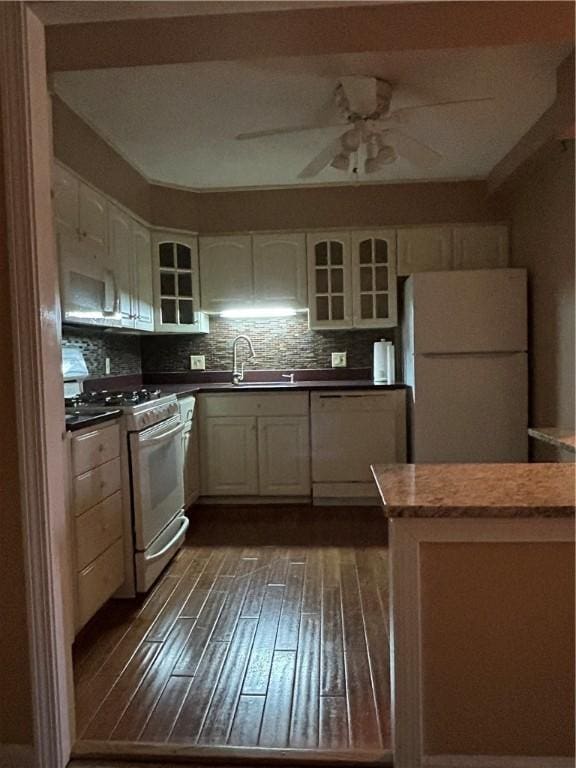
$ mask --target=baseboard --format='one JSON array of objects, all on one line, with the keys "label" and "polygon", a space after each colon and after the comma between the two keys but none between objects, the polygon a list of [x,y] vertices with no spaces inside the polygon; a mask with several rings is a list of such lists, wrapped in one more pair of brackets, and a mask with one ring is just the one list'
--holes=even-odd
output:
[{"label": "baseboard", "polygon": [[5,744],[0,744],[0,768],[34,768],[34,752],[31,745]]},{"label": "baseboard", "polygon": [[377,505],[379,501],[377,490],[374,481],[367,482],[314,482],[312,488],[313,499],[335,498],[346,499],[355,500],[368,499],[372,504]]},{"label": "baseboard", "polygon": [[357,497],[323,497],[319,498],[315,497],[312,502],[313,506],[330,506],[334,507],[339,506],[366,507],[374,507],[379,506],[377,499]]},{"label": "baseboard", "polygon": [[547,756],[538,757],[526,756],[473,755],[450,755],[426,756],[422,758],[422,768],[574,768],[575,762],[573,757]]}]

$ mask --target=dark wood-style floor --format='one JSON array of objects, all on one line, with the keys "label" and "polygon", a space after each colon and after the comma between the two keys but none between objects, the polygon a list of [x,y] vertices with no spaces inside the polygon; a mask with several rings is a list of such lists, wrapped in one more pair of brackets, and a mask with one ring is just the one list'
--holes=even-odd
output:
[{"label": "dark wood-style floor", "polygon": [[268,507],[200,507],[191,509],[192,524],[188,542],[145,599],[109,602],[81,633],[74,646],[77,734],[79,741],[135,742],[206,747],[251,747],[373,752],[390,750],[390,715],[386,524],[376,508]]}]

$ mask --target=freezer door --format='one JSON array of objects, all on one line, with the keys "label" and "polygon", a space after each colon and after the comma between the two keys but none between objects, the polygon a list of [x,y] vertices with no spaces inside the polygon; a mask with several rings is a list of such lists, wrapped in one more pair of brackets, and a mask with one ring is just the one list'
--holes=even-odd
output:
[{"label": "freezer door", "polygon": [[526,271],[522,269],[496,269],[425,273],[414,275],[408,282],[413,281],[406,295],[413,305],[413,340],[415,353],[449,353],[517,351],[525,351],[527,347]]},{"label": "freezer door", "polygon": [[444,355],[416,355],[415,360],[415,381],[412,429],[412,460],[417,463],[434,462],[527,462],[528,439],[527,434],[527,355],[523,353],[508,354]]}]

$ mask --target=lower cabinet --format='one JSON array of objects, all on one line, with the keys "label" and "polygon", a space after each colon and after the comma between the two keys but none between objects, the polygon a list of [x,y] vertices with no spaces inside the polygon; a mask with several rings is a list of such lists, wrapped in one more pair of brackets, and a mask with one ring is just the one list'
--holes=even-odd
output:
[{"label": "lower cabinet", "polygon": [[93,615],[123,584],[125,576],[123,537],[123,497],[120,464],[120,437],[118,425],[113,423],[97,428],[87,428],[70,435],[69,446],[69,480],[70,520],[73,545],[72,550],[74,606],[74,625],[77,633]]},{"label": "lower cabinet", "polygon": [[184,494],[185,506],[188,507],[196,501],[200,493],[200,467],[198,421],[196,410],[196,399],[193,395],[179,400],[179,406],[181,418],[184,428],[182,435],[183,456]]},{"label": "lower cabinet", "polygon": [[257,425],[255,417],[230,417],[207,418],[203,425],[202,440],[202,493],[206,495],[258,495],[258,462]]},{"label": "lower cabinet", "polygon": [[309,495],[310,489],[309,421],[307,416],[290,416],[286,417],[263,417],[258,419],[258,453],[259,487],[260,495]]},{"label": "lower cabinet", "polygon": [[308,393],[300,393],[255,395],[251,393],[235,393],[231,395],[203,395],[200,433],[201,455],[201,494],[208,496],[310,496],[310,479],[309,418]]}]

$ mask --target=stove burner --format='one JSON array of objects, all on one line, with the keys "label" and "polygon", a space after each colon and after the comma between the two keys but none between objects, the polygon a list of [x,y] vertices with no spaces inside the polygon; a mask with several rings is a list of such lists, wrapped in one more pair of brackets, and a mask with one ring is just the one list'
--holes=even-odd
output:
[{"label": "stove burner", "polygon": [[82,393],[73,398],[67,398],[65,402],[66,406],[89,405],[100,405],[133,406],[152,400],[158,399],[161,395],[161,390],[156,390],[138,389],[140,390],[126,391],[119,390],[109,391],[105,390]]}]

